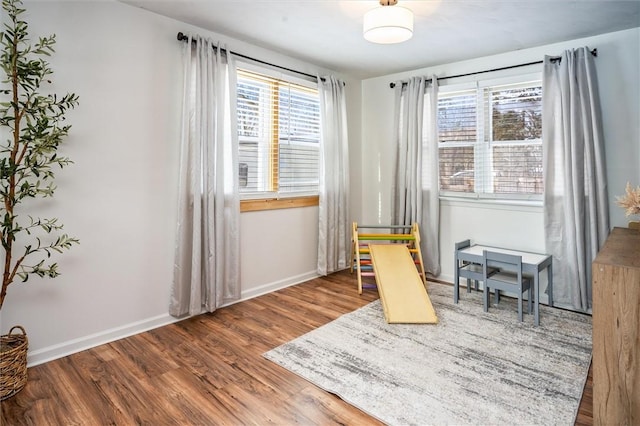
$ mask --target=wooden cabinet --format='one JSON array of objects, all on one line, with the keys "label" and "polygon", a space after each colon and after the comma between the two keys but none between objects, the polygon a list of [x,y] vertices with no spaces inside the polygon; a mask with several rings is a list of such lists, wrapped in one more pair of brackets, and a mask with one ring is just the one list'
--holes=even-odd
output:
[{"label": "wooden cabinet", "polygon": [[595,425],[640,425],[640,230],[625,228],[615,228],[592,264],[593,290],[593,415]]}]

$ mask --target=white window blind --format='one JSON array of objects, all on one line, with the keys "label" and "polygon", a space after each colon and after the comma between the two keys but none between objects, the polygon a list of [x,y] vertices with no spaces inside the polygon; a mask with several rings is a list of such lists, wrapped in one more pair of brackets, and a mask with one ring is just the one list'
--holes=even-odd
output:
[{"label": "white window blind", "polygon": [[487,112],[486,117],[489,118],[490,132],[485,132],[485,139],[490,147],[489,156],[491,173],[488,177],[491,191],[500,194],[543,194],[542,153],[542,86],[537,82],[488,88],[484,90],[484,100]]},{"label": "white window blind", "polygon": [[477,96],[475,90],[466,90],[439,95],[438,106],[439,161],[440,185],[441,190],[460,192],[474,192],[475,178],[475,152],[478,139],[477,118]]},{"label": "white window blind", "polygon": [[320,113],[318,92],[316,88],[246,70],[238,69],[237,110],[239,145],[239,158],[240,192],[245,194],[244,198],[280,197],[318,194],[319,172]]},{"label": "white window blind", "polygon": [[505,84],[479,84],[477,88],[439,93],[438,109],[440,190],[444,193],[474,194],[479,197],[523,199],[540,199],[543,189],[541,123],[542,93],[540,80]]}]

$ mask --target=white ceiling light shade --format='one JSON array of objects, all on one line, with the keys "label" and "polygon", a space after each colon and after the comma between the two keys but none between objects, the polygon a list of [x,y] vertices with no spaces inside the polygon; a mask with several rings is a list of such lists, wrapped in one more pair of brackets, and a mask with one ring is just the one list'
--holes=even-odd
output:
[{"label": "white ceiling light shade", "polygon": [[364,15],[363,34],[365,39],[373,43],[386,44],[390,44],[403,42],[411,38],[413,34],[413,11],[402,7],[396,6],[397,0],[380,0],[381,7],[371,10]]}]

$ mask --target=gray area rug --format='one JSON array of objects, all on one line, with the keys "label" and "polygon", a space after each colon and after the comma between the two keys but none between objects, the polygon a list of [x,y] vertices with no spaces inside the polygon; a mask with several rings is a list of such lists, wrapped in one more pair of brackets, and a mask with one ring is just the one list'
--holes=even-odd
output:
[{"label": "gray area rug", "polygon": [[541,306],[541,326],[533,327],[533,315],[525,315],[525,323],[518,323],[516,300],[503,297],[498,306],[491,306],[488,313],[483,312],[481,293],[468,294],[463,290],[459,304],[452,304],[452,286],[429,283],[428,292],[440,321],[437,325],[386,324],[379,300],[263,354],[266,358],[297,374],[378,419],[390,425],[454,425],[471,424],[494,425],[573,425],[590,364],[592,347],[591,316]]}]

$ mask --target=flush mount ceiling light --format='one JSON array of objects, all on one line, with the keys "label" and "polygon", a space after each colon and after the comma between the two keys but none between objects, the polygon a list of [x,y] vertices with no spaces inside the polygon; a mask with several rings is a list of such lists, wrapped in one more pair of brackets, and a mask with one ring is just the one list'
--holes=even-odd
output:
[{"label": "flush mount ceiling light", "polygon": [[363,34],[365,39],[374,43],[385,44],[390,44],[403,42],[411,38],[413,34],[413,11],[402,7],[396,6],[398,0],[380,0],[381,7],[376,8],[367,12],[364,16]]}]

